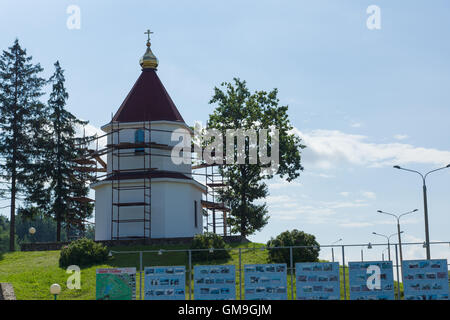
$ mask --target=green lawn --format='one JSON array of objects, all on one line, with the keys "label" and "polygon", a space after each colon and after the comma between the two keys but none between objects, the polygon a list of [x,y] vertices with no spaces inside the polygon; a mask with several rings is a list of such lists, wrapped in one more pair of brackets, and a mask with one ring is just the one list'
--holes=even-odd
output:
[{"label": "green lawn", "polygon": [[[69,290],[66,285],[69,274],[58,266],[59,251],[37,251],[35,252],[24,252],[6,253],[0,256],[0,282],[8,282],[12,283],[18,299],[33,300],[43,300],[54,299],[49,293],[50,284],[59,283],[63,289],[58,299],[74,300],[78,299],[87,300],[95,299],[95,273],[97,268],[122,267],[135,267],[138,271],[140,267],[139,254],[117,253],[104,264],[81,269],[81,290]],[[150,266],[169,266],[184,265],[188,267],[189,261],[187,252],[163,252],[163,254],[153,253],[143,253],[143,267]],[[232,245],[233,248],[241,248],[241,264],[258,264],[269,263],[267,251],[258,249],[263,244],[249,243]],[[236,294],[239,299],[239,250],[231,250],[231,259],[218,261],[211,260],[202,262],[197,264],[234,264],[236,268]],[[132,247],[112,247],[111,250],[118,251],[160,250],[160,246],[136,246]],[[175,245],[163,247],[167,250],[174,249],[188,249],[186,245]],[[288,274],[288,299],[291,299],[291,278]],[[139,300],[140,284],[140,277],[137,273],[137,291],[136,295]],[[342,267],[341,269],[341,299],[344,295]],[[348,299],[348,269],[346,269],[346,286]],[[186,280],[186,297],[188,300],[188,280]],[[295,289],[295,276],[292,280]],[[242,272],[242,283],[245,277]],[[142,284],[145,282],[142,277]]]}]

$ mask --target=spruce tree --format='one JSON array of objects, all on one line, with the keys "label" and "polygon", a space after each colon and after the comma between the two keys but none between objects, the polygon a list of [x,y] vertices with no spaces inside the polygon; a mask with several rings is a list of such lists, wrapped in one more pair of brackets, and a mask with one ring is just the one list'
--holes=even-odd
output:
[{"label": "spruce tree", "polygon": [[[36,193],[48,195],[49,200],[46,204],[40,203],[39,206],[46,208],[48,213],[55,218],[57,225],[56,241],[61,241],[61,229],[63,224],[67,227],[80,227],[82,220],[92,217],[93,205],[87,202],[80,201],[88,195],[89,189],[85,183],[91,179],[89,172],[77,172],[76,160],[83,162],[86,156],[86,150],[81,147],[89,137],[76,137],[77,126],[81,126],[88,123],[78,119],[64,107],[69,96],[66,90],[64,72],[58,61],[54,65],[56,70],[49,80],[53,88],[48,101],[48,127],[46,131],[47,136],[44,142],[45,149],[42,167],[47,176],[47,185]],[[44,198],[36,195],[35,200]]]},{"label": "spruce tree", "polygon": [[26,187],[33,178],[33,169],[32,164],[37,154],[38,147],[36,143],[37,137],[42,131],[44,106],[41,102],[42,90],[46,82],[40,75],[43,70],[40,64],[32,64],[32,56],[27,56],[26,50],[21,48],[17,39],[11,47],[4,51],[0,57],[0,154],[2,158],[0,165],[2,180],[7,183],[7,195],[10,201],[10,251],[15,251],[15,223],[16,201],[26,191]]}]

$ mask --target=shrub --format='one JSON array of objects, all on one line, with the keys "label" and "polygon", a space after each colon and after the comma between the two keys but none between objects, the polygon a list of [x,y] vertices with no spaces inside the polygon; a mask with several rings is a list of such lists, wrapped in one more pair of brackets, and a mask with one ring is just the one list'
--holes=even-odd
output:
[{"label": "shrub", "polygon": [[60,254],[59,263],[60,267],[66,267],[70,265],[87,266],[95,264],[99,264],[105,262],[108,257],[108,249],[103,244],[96,243],[92,240],[85,238],[83,238],[72,242],[67,246],[62,249]]},{"label": "shrub", "polygon": [[[314,235],[308,234],[298,230],[294,229],[295,230],[282,232],[274,239],[269,240],[267,244],[268,247],[304,246],[312,246],[307,248],[292,248],[293,258],[293,263],[300,262],[318,262],[320,247],[316,240]],[[285,263],[290,266],[290,251],[288,247],[284,249],[269,249],[269,260],[276,263]]]},{"label": "shrub", "polygon": [[[226,244],[222,237],[216,234],[206,232],[208,233],[200,234],[196,235],[193,240],[191,245],[191,249],[222,249],[226,248]],[[192,251],[192,258],[194,262],[220,259],[226,259],[231,258],[227,250],[214,250],[212,253],[208,250],[204,251]]]}]

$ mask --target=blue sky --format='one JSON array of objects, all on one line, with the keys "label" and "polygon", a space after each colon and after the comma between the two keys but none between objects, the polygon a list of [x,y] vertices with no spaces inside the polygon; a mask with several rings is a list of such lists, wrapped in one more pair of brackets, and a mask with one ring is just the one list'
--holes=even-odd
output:
[{"label": "blue sky", "polygon": [[[205,120],[214,107],[208,104],[214,87],[235,77],[245,79],[252,90],[279,88],[280,103],[288,104],[291,122],[308,147],[303,156],[304,174],[291,184],[276,179],[271,182],[268,201],[271,217],[269,225],[250,239],[263,242],[283,231],[295,228],[315,235],[320,243],[328,244],[342,237],[344,243],[379,243],[383,240],[372,235],[373,231],[385,234],[395,233],[394,218],[376,213],[378,209],[399,214],[416,208],[420,211],[403,219],[404,241],[424,241],[422,186],[419,176],[393,169],[394,163],[423,172],[450,163],[449,119],[450,45],[448,38],[450,7],[449,1],[331,1],[118,1],[43,1],[3,0],[0,5],[0,49],[7,49],[17,36],[21,44],[44,68],[46,78],[52,73],[54,62],[58,59],[65,70],[69,94],[68,109],[97,128],[108,122],[140,74],[138,60],[145,50],[145,29],[153,29],[152,48],[160,62],[158,74],[187,123]],[[449,241],[450,225],[450,169],[429,176],[429,207],[431,240]],[[381,30],[369,30],[366,26],[368,5],[377,5],[381,10]],[[81,29],[69,30],[66,26],[68,5],[78,5],[81,11]],[[419,246],[405,250],[405,258],[423,258],[424,250]],[[450,257],[450,246],[435,248],[436,257]],[[368,258],[380,259],[382,250],[364,250]],[[359,258],[359,250],[355,249],[347,254],[354,259]],[[329,259],[330,251],[324,249],[321,256]]]}]

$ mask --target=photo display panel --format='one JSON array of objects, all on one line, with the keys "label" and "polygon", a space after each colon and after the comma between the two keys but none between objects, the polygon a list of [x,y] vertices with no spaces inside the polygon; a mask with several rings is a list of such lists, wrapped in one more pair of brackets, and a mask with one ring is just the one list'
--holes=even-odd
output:
[{"label": "photo display panel", "polygon": [[340,295],[339,262],[331,262],[329,263],[295,263],[296,273],[296,300],[340,300]]},{"label": "photo display panel", "polygon": [[287,268],[286,264],[250,264],[244,266],[245,282],[245,300],[287,300]]},{"label": "photo display panel", "polygon": [[134,300],[136,292],[136,268],[105,268],[105,269],[96,269],[96,300]]},{"label": "photo display panel", "polygon": [[194,266],[194,298],[197,300],[235,300],[236,296],[235,265],[208,265],[206,266]]},{"label": "photo display panel", "polygon": [[185,266],[156,266],[154,267],[146,267],[144,270],[145,275],[144,286],[144,300],[185,300]]},{"label": "photo display panel", "polygon": [[433,259],[431,260],[413,260],[403,261],[402,267],[403,277],[403,283],[405,300],[448,300],[449,296],[448,267],[446,259]]},{"label": "photo display panel", "polygon": [[392,261],[374,261],[370,262],[349,262],[349,274],[350,296],[350,300],[394,300],[395,296],[394,292],[393,267]]}]

